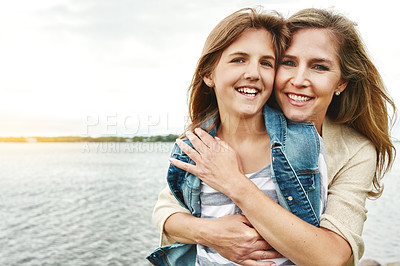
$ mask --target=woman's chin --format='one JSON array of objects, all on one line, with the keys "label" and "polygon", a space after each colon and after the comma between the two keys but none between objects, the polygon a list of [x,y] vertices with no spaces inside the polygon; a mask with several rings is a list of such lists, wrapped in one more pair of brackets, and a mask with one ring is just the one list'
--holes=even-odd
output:
[{"label": "woman's chin", "polygon": [[311,121],[308,117],[301,114],[298,113],[300,112],[292,112],[294,113],[290,113],[288,114],[284,113],[287,119],[288,119],[295,122],[309,122]]}]

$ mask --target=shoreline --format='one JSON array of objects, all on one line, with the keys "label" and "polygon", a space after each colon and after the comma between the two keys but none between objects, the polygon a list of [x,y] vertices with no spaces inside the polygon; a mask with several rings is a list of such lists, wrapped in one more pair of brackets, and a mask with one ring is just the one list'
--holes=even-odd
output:
[{"label": "shoreline", "polygon": [[93,137],[71,136],[47,137],[40,137],[36,136],[32,137],[0,137],[0,143],[35,143],[40,142],[38,143],[55,142],[65,142],[63,143],[72,142],[120,142],[124,143],[141,142],[174,142],[180,135],[170,134],[168,135],[142,136],[126,137],[111,136],[101,137]]},{"label": "shoreline", "polygon": [[382,264],[377,261],[373,259],[362,259],[360,262],[360,266],[400,266],[400,261],[393,262]]}]

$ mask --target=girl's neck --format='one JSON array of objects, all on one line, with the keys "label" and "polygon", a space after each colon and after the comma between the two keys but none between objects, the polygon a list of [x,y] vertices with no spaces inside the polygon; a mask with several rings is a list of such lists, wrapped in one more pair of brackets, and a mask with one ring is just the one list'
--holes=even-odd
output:
[{"label": "girl's neck", "polygon": [[262,113],[256,117],[246,118],[242,117],[226,116],[225,117],[221,116],[221,123],[217,131],[217,136],[231,145],[235,145],[237,143],[241,143],[245,141],[254,141],[259,139],[260,137],[264,139],[267,134],[264,119]]},{"label": "girl's neck", "polygon": [[259,117],[248,119],[244,118],[236,119],[224,119],[221,116],[221,123],[217,131],[217,136],[228,144],[232,148],[236,151],[243,173],[254,173],[270,163],[270,159],[269,138],[265,126],[263,114],[257,116]]}]

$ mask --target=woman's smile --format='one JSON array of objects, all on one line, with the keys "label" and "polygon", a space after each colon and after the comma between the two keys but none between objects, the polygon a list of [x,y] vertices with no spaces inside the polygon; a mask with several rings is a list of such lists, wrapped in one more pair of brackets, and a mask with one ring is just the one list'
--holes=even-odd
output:
[{"label": "woman's smile", "polygon": [[337,55],[337,46],[328,30],[324,29],[302,29],[295,33],[278,69],[275,81],[275,96],[286,117],[291,120],[313,122],[320,133],[323,121],[333,96],[336,91],[342,92],[346,87],[348,83],[341,79],[341,75],[339,59]]},{"label": "woman's smile", "polygon": [[306,96],[292,93],[287,93],[286,95],[293,101],[296,103],[306,102],[311,100],[314,98]]}]

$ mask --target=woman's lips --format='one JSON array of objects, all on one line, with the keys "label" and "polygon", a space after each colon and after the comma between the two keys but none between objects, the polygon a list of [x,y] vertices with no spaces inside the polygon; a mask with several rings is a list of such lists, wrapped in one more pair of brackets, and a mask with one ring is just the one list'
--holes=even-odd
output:
[{"label": "woman's lips", "polygon": [[288,98],[290,103],[295,106],[301,107],[305,105],[310,101],[314,99],[315,98],[303,95],[296,94],[290,93],[286,93],[286,94]]},{"label": "woman's lips", "polygon": [[287,96],[294,101],[299,102],[304,102],[308,101],[313,98],[311,97],[306,96],[302,95],[294,94],[290,93],[287,93]]}]

